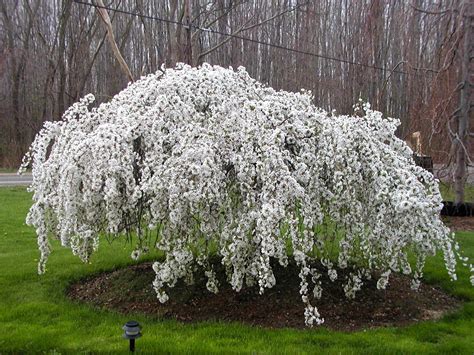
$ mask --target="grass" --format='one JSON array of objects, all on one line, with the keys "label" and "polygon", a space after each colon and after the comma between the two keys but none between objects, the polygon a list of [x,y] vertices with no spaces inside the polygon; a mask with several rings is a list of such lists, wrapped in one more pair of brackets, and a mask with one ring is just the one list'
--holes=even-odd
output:
[{"label": "grass", "polygon": [[0,168],[0,173],[15,173],[19,170],[18,169],[14,170],[16,169],[8,168]]},{"label": "grass", "polygon": [[[0,168],[0,174],[17,174],[18,172],[18,168]],[[27,169],[24,173],[26,174],[30,174],[32,173],[31,169]]]},{"label": "grass", "polygon": [[[453,186],[448,184],[442,183],[440,183],[440,191],[442,195],[444,200],[450,201],[454,201],[454,197],[455,195]],[[465,202],[474,202],[474,185],[465,184]]]},{"label": "grass", "polygon": [[[426,269],[426,281],[440,285],[449,292],[466,300],[461,310],[436,322],[424,322],[401,328],[382,328],[351,333],[329,331],[323,328],[300,330],[285,329],[275,330],[257,328],[234,323],[207,322],[191,325],[185,325],[172,321],[157,321],[142,315],[129,317],[112,312],[99,310],[87,305],[72,302],[65,297],[65,289],[71,281],[105,270],[113,269],[132,263],[130,257],[131,247],[122,243],[108,244],[102,243],[98,252],[93,256],[90,264],[82,264],[68,249],[62,248],[56,243],[48,264],[48,272],[42,276],[35,274],[38,255],[34,230],[24,224],[24,219],[31,202],[31,195],[23,188],[0,188],[0,323],[3,329],[0,335],[0,353],[65,352],[127,352],[127,344],[121,337],[121,325],[132,317],[143,324],[143,337],[137,341],[137,352],[154,353],[292,353],[393,353],[461,353],[472,354],[474,347],[474,288],[469,283],[469,271],[465,268],[459,267],[459,282],[450,282],[439,256],[428,261]],[[474,258],[474,232],[460,232],[457,237],[465,252],[470,258]]]}]

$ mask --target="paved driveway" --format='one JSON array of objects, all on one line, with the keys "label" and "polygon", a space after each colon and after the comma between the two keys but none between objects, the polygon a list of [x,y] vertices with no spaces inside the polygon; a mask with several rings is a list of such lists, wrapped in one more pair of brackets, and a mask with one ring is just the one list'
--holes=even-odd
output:
[{"label": "paved driveway", "polygon": [[29,185],[32,181],[32,177],[31,174],[18,175],[15,173],[0,173],[0,187],[5,186],[25,186]]}]

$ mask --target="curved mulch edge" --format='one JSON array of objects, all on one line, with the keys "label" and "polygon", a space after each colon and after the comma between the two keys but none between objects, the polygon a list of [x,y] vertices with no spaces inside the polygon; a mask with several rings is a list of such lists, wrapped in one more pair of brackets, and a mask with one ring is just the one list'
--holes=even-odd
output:
[{"label": "curved mulch edge", "polygon": [[[152,284],[155,274],[151,267],[152,263],[144,263],[101,274],[73,283],[66,292],[71,299],[89,303],[99,308],[117,311],[126,314],[140,313],[160,319],[173,319],[183,322],[196,322],[213,320],[222,321],[236,321],[251,325],[272,328],[306,328],[304,322],[304,307],[299,294],[298,267],[290,265],[286,268],[274,266],[277,284],[262,295],[254,288],[246,288],[237,293],[226,283],[222,268],[219,264],[215,265],[221,286],[218,294],[211,294],[205,287],[206,280],[202,274],[197,272],[195,285],[189,286],[180,281],[174,288],[169,290],[170,300],[163,305],[157,300]],[[354,300],[348,300],[344,295],[340,278],[345,276],[349,271],[339,269],[339,279],[333,283],[324,275],[323,280],[323,294],[321,299],[312,302],[318,309],[325,322],[323,326],[335,330],[349,331],[386,326],[404,326],[421,321],[438,319],[460,307],[460,301],[435,286],[423,284],[417,292],[410,289],[411,278],[398,274],[392,275],[386,290],[376,290],[376,280],[366,281]]]},{"label": "curved mulch edge", "polygon": [[452,229],[450,230],[457,231],[474,231],[474,217],[465,217],[447,216],[443,216],[443,220],[448,227]]}]

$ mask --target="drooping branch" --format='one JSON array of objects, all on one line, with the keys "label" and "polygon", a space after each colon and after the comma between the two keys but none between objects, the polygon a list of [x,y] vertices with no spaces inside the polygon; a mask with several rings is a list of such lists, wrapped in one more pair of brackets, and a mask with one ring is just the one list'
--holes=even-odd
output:
[{"label": "drooping branch", "polygon": [[[27,223],[36,227],[41,257],[37,270],[43,274],[50,251],[49,230],[57,231],[63,245],[87,262],[100,243],[99,235],[109,234],[130,239],[135,233],[138,242],[130,257],[137,259],[153,245],[166,256],[152,265],[156,275],[153,286],[161,303],[168,299],[167,288],[174,286],[179,279],[190,280],[197,268],[202,268],[208,280],[206,287],[210,292],[218,292],[218,283],[209,261],[217,256],[224,265],[229,283],[237,293],[246,285],[256,285],[261,293],[277,283],[272,270],[274,261],[285,267],[292,258],[299,269],[300,295],[305,307],[305,323],[310,326],[324,322],[316,306],[321,294],[320,272],[313,265],[322,264],[332,283],[338,277],[336,268],[356,268],[343,287],[346,297],[353,298],[374,269],[381,271],[376,288],[385,289],[392,269],[413,275],[413,287],[418,288],[425,258],[438,250],[443,251],[447,272],[454,280],[457,248],[452,235],[439,217],[441,198],[436,180],[430,173],[416,166],[411,158],[411,150],[394,135],[398,120],[385,118],[366,104],[360,105],[361,116],[332,116],[313,105],[309,94],[278,91],[255,82],[242,67],[236,71],[206,64],[199,68],[179,64],[176,68],[144,77],[95,110],[88,110],[94,95],[88,95],[66,112],[62,122],[47,123],[35,140],[22,168],[32,162],[34,201],[27,218]],[[407,256],[415,252],[418,263],[411,266]],[[152,232],[158,236],[152,245]]]}]

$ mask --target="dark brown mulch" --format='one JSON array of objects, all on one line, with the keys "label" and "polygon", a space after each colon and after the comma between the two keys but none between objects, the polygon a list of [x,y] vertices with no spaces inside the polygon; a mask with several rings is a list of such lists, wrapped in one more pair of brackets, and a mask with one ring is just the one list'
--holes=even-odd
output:
[{"label": "dark brown mulch", "polygon": [[[219,294],[212,294],[206,290],[204,276],[197,276],[195,285],[189,286],[180,281],[174,288],[169,290],[170,300],[162,305],[157,299],[151,284],[155,275],[150,263],[143,263],[93,277],[73,284],[68,290],[68,295],[73,299],[91,303],[101,308],[116,310],[123,313],[144,313],[159,318],[175,319],[184,322],[196,322],[208,320],[237,321],[252,325],[274,328],[286,327],[304,328],[304,307],[299,294],[298,268],[290,265],[287,269],[274,267],[277,285],[260,296],[255,288],[246,288],[236,294],[225,281],[222,269],[218,273],[221,285]],[[422,284],[418,292],[410,290],[410,279],[402,275],[392,275],[389,285],[386,290],[376,290],[376,280],[367,281],[354,300],[348,300],[345,296],[339,279],[332,284],[326,277],[323,281],[323,297],[315,303],[325,321],[324,326],[334,329],[348,331],[383,326],[400,326],[423,320],[437,319],[459,307],[461,302],[433,286]]]},{"label": "dark brown mulch", "polygon": [[474,231],[474,216],[464,217],[459,217],[447,216],[442,218],[448,227],[449,227],[454,231]]}]

